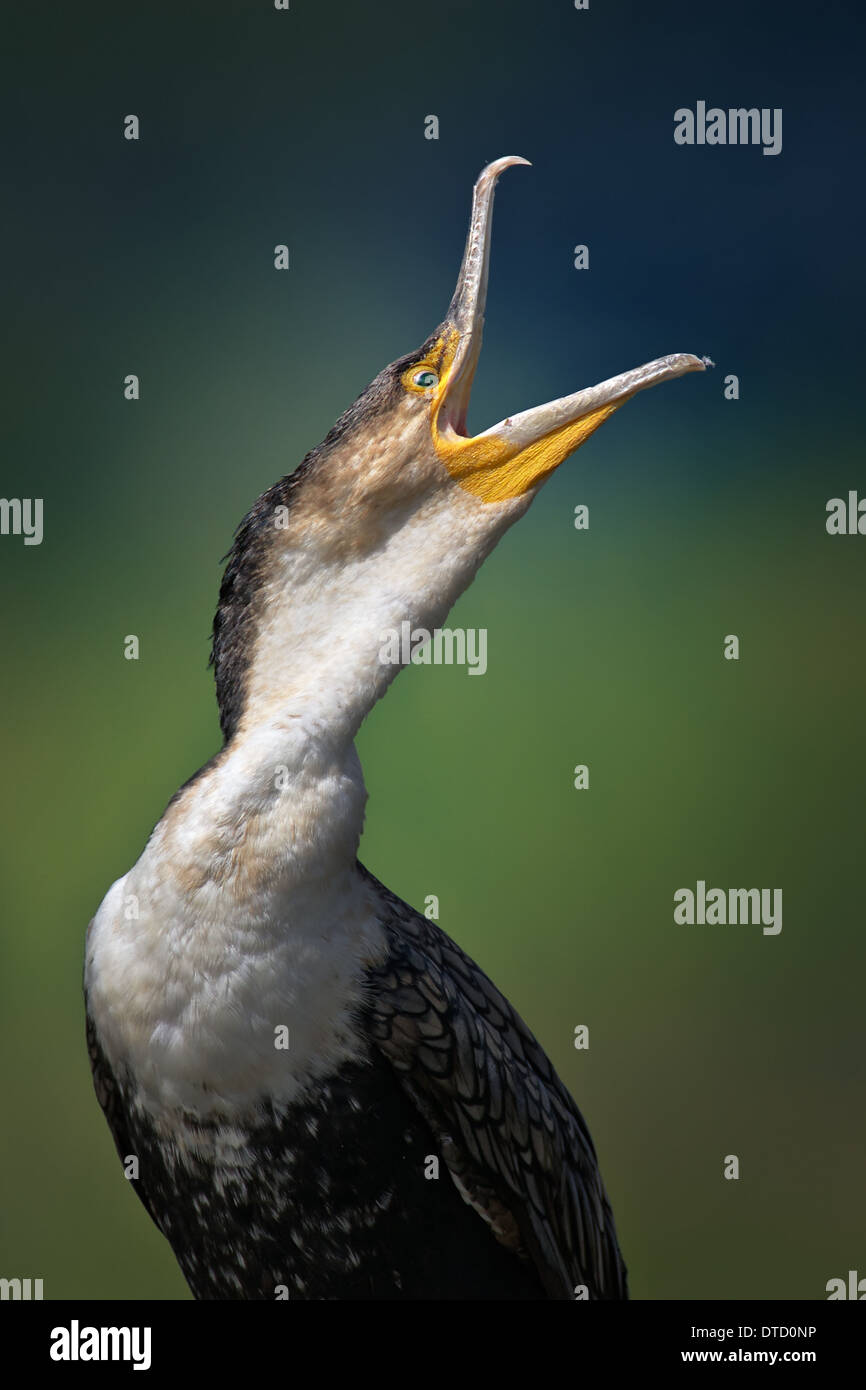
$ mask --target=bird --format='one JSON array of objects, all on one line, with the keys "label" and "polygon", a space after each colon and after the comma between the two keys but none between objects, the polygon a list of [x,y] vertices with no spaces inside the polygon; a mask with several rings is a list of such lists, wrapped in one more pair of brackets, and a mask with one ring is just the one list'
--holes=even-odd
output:
[{"label": "bird", "polygon": [[470,435],[465,424],[486,306],[494,190],[503,170],[530,161],[510,155],[486,165],[474,186],[466,249],[446,317],[419,348],[386,366],[298,466],[257,499],[235,533],[222,578],[212,637],[212,660],[223,741],[221,749],[173,796],[134,866],[109,888],[86,932],[84,983],[87,1042],[95,1090],[125,1170],[145,1208],[170,1245],[194,1298],[201,1300],[626,1300],[627,1273],[592,1139],[578,1107],[529,1027],[482,970],[438,924],[396,897],[357,858],[367,795],[354,738],[404,663],[382,660],[382,635],[402,626],[435,631],[501,537],[527,510],[544,482],[620,405],[645,388],[704,368],[707,360],[688,354],[668,355]]}]

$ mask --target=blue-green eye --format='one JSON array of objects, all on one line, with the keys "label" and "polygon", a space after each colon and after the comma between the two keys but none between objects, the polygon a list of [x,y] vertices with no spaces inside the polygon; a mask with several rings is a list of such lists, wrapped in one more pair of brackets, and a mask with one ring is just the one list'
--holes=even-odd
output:
[{"label": "blue-green eye", "polygon": [[438,377],[436,373],[426,368],[415,373],[412,378],[413,384],[425,389],[435,387],[438,383]]}]

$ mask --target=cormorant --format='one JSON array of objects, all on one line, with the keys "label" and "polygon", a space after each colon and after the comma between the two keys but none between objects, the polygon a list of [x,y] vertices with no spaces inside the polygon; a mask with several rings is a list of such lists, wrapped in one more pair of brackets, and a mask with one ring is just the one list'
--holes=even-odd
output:
[{"label": "cormorant", "polygon": [[435,630],[504,532],[527,510],[542,483],[612,412],[643,388],[705,366],[691,354],[666,357],[466,436],[467,403],[481,343],[495,181],[506,167],[526,161],[507,156],[485,167],[476,184],[466,251],[447,317],[419,349],[385,368],[295,471],[262,495],[238,528],[222,581],[211,652],[225,746],[173,797],[136,864],[110,888],[88,929],[85,981],[88,1042],[97,1096],[138,1193],[199,1299],[316,1299],[627,1298],[626,1273],[589,1130],[540,1045],[503,995],[442,930],[389,892],[356,858],[367,796],[353,738],[399,668],[380,659],[384,633],[402,625]]}]

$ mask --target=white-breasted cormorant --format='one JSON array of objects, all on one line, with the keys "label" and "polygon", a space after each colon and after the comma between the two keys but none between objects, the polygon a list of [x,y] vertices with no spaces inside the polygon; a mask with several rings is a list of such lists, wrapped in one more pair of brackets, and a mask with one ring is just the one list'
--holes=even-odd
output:
[{"label": "white-breasted cormorant", "polygon": [[704,368],[691,354],[665,357],[568,397],[514,415],[473,438],[464,432],[469,392],[480,349],[494,186],[503,168],[526,161],[508,157],[487,166],[477,181],[465,255],[448,315],[420,349],[385,368],[297,469],[263,494],[240,525],[224,573],[213,633],[213,657],[224,747],[172,800],[134,867],[110,888],[88,930],[85,976],[88,1039],[96,1090],[122,1159],[138,1158],[134,1188],[172,1247],[196,1298],[627,1298],[626,1275],[590,1134],[543,1050],[507,1000],[440,928],[389,893],[356,859],[367,797],[353,738],[399,668],[380,659],[385,632],[438,626],[504,532],[526,511],[543,481],[622,403],[644,387]]}]

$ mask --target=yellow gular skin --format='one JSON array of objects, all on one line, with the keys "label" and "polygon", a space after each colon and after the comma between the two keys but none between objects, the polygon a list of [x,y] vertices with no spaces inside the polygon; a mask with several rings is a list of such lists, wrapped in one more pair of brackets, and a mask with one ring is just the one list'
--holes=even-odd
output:
[{"label": "yellow gular skin", "polygon": [[[448,393],[450,371],[459,343],[459,333],[454,329],[448,336],[439,339],[425,361],[416,363],[404,374],[403,383],[407,390],[430,397],[430,422],[434,448],[453,479],[467,491],[489,503],[512,500],[535,488],[592,434],[623,402],[614,402],[558,427],[524,447],[512,444],[503,436],[462,437],[449,430],[441,434],[438,425],[439,413]],[[425,389],[414,382],[412,377],[424,370],[435,371],[439,377],[439,386]]]},{"label": "yellow gular skin", "polygon": [[436,450],[452,477],[465,489],[486,502],[501,502],[517,498],[537,486],[589,437],[622,403],[612,403],[552,431],[522,449],[510,445],[506,439],[495,436],[468,438],[439,435],[434,422],[433,433]]}]

